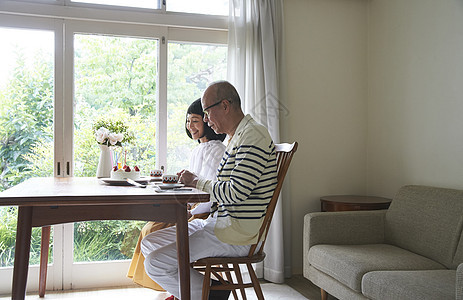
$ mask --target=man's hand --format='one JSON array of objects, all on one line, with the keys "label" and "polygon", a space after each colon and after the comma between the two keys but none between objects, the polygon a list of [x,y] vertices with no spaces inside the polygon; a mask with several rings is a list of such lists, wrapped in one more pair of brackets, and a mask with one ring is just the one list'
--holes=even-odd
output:
[{"label": "man's hand", "polygon": [[179,181],[185,185],[185,186],[190,187],[196,188],[196,185],[198,180],[198,176],[195,174],[187,170],[182,170],[182,171],[178,173],[179,179]]}]

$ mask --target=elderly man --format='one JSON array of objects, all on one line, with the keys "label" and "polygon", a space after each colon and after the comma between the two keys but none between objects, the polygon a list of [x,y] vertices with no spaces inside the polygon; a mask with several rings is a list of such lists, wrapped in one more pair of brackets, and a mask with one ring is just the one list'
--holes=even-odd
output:
[{"label": "elderly man", "polygon": [[[190,245],[190,260],[195,261],[201,258],[217,256],[246,256],[251,245],[257,241],[258,231],[261,225],[276,184],[276,163],[275,148],[267,129],[258,123],[249,115],[244,115],[241,108],[241,100],[235,88],[229,82],[220,81],[211,84],[204,92],[201,102],[204,112],[204,121],[217,133],[226,133],[228,144],[217,172],[217,180],[205,180],[186,170],[180,172],[180,181],[186,185],[210,193],[212,202],[211,215],[207,220],[195,220],[189,223]],[[142,252],[145,257],[145,269],[148,275],[170,293],[179,299],[179,291],[176,248],[175,241],[175,228],[168,228],[149,235],[142,241]],[[203,275],[192,268],[191,273],[191,299],[201,299]],[[210,299],[228,299],[229,291],[211,291]]]}]

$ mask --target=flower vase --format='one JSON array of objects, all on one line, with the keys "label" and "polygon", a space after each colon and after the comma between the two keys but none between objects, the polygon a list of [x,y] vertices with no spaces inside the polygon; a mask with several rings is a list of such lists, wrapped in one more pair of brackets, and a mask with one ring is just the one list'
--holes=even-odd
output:
[{"label": "flower vase", "polygon": [[109,147],[107,145],[103,145],[99,144],[100,150],[101,150],[97,170],[96,177],[99,178],[109,178],[112,166],[111,161],[111,156]]}]

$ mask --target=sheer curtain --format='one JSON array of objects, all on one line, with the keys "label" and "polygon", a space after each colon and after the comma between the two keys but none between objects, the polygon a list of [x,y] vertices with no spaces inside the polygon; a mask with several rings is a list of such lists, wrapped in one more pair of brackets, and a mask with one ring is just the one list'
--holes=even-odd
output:
[{"label": "sheer curtain", "polygon": [[[280,63],[282,55],[283,9],[282,0],[230,0],[229,36],[228,41],[228,79],[237,89],[242,99],[242,105],[245,113],[249,113],[260,123],[267,127],[275,143],[279,142],[280,135],[279,130],[280,101],[279,97],[280,75]],[[274,215],[265,248],[267,256],[263,265],[263,277],[269,281],[279,283],[284,282],[283,220],[282,207],[280,198]]]}]

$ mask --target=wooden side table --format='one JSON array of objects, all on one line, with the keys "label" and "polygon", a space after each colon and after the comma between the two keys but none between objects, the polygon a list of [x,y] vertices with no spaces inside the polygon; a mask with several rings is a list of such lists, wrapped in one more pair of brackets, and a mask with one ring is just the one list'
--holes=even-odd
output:
[{"label": "wooden side table", "polygon": [[321,204],[321,211],[324,212],[346,211],[369,210],[374,210],[387,209],[389,206],[392,200],[387,198],[371,196],[347,195],[334,195],[332,196],[324,196],[320,198]]}]

